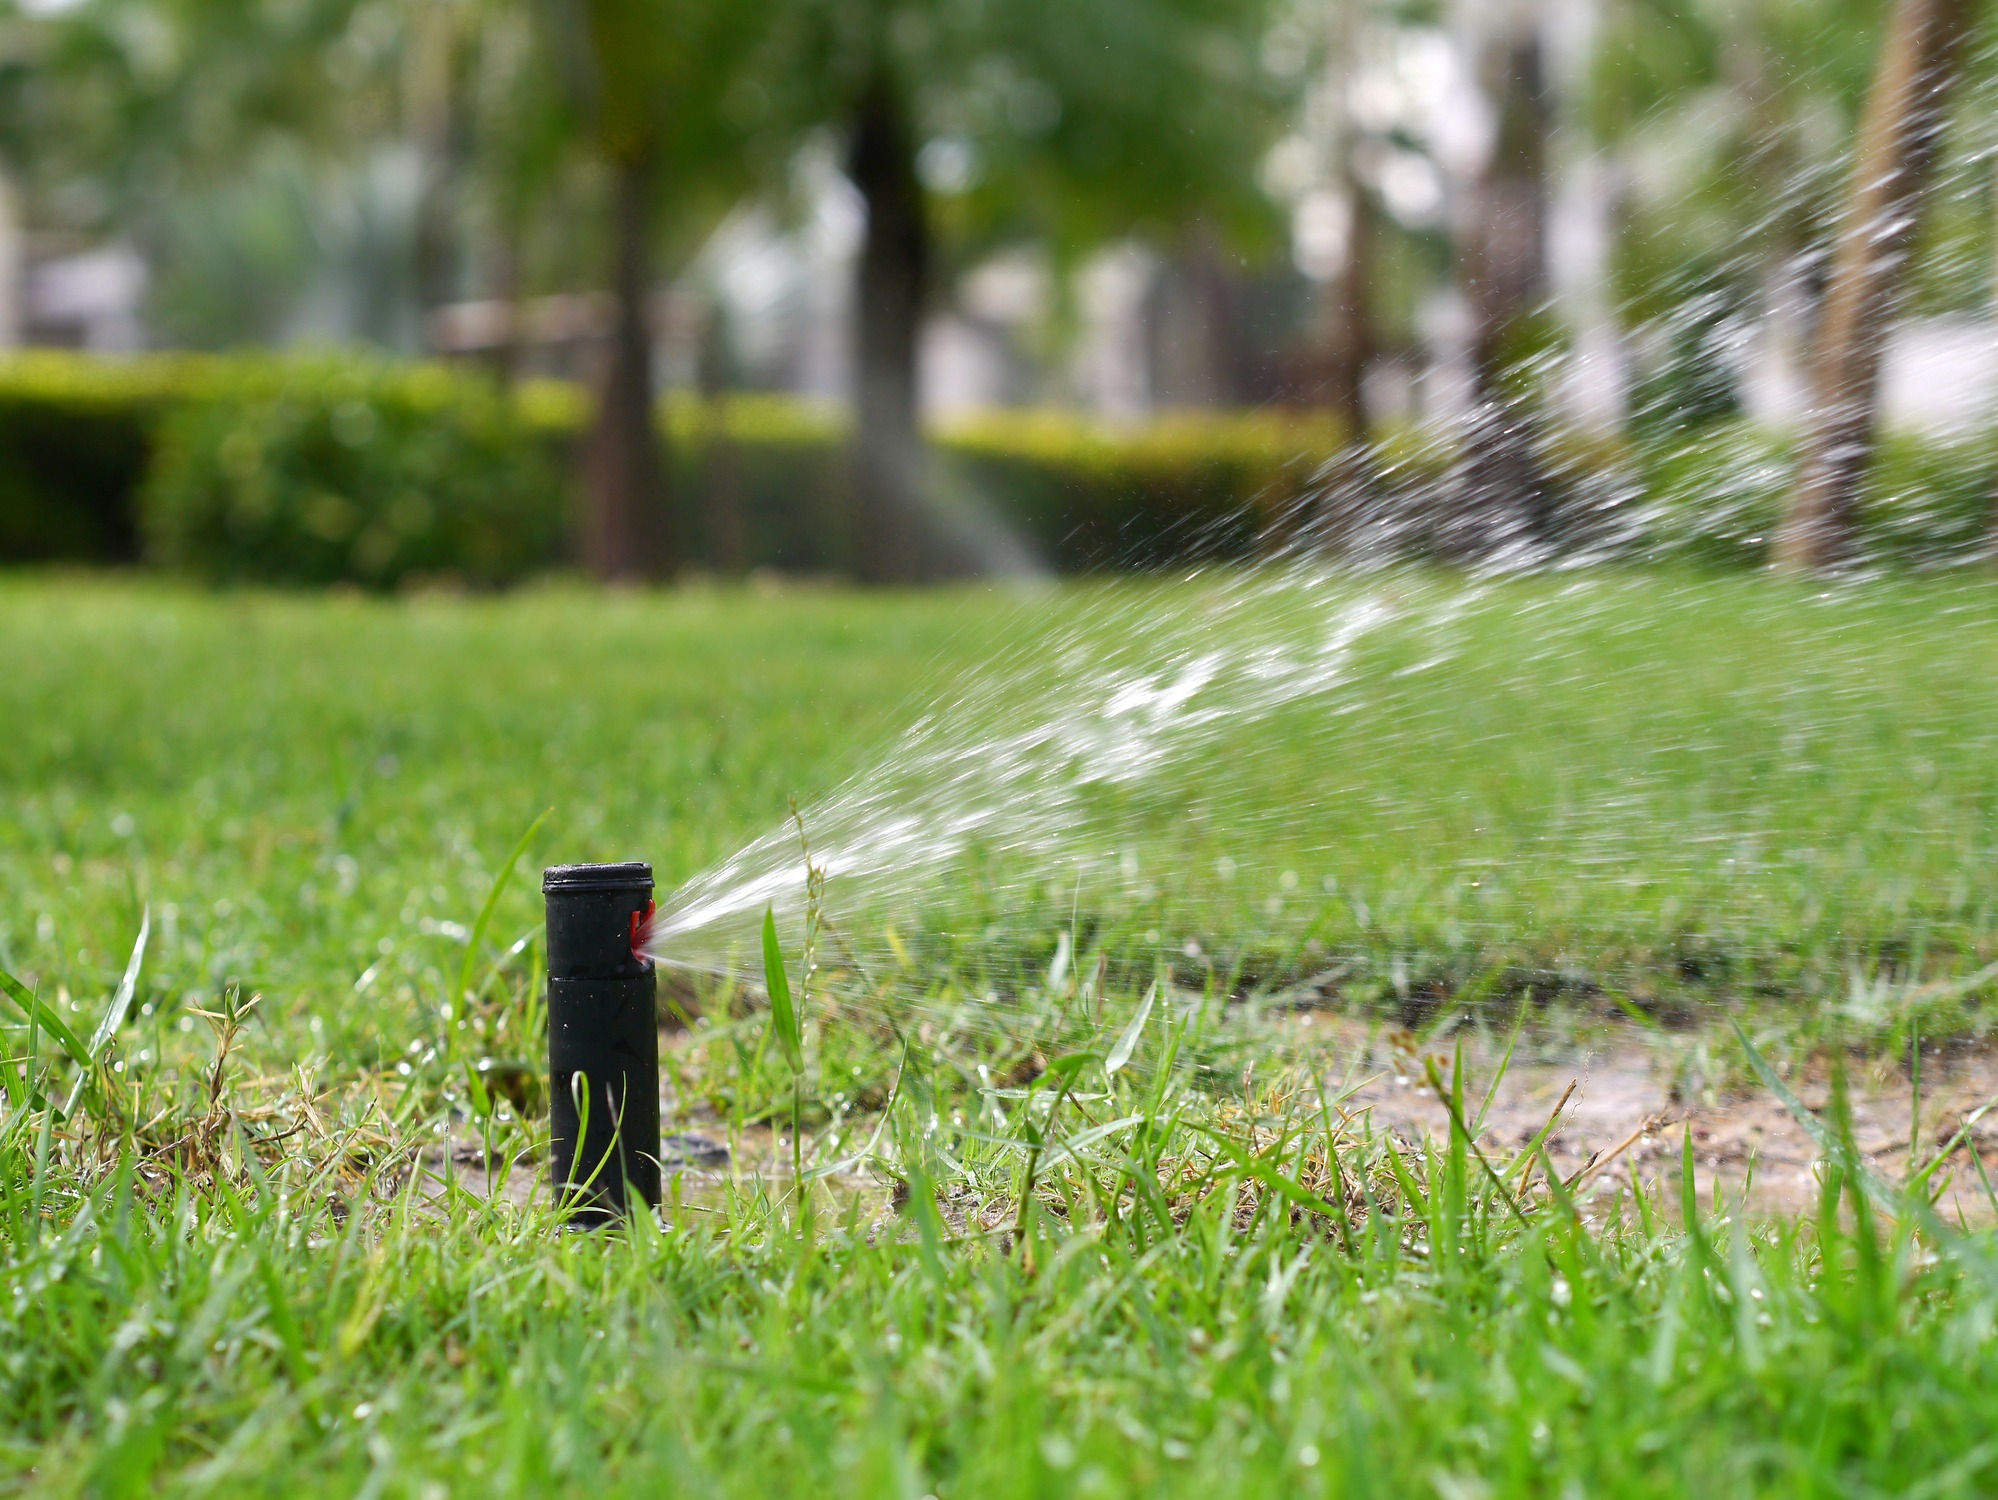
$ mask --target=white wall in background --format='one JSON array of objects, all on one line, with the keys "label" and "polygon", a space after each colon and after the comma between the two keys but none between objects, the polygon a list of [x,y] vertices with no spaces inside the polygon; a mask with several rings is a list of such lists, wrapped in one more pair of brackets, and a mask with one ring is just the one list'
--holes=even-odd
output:
[{"label": "white wall in background", "polygon": [[1081,404],[1112,422],[1142,419],[1152,408],[1150,338],[1145,306],[1159,271],[1155,256],[1138,245],[1125,243],[1096,253],[1078,271],[1075,288],[1083,325],[1074,360],[1074,382]]},{"label": "white wall in background", "polygon": [[[1889,428],[1960,435],[1989,424],[1998,405],[1998,324],[1988,317],[1961,315],[1904,320],[1891,334],[1882,374],[1882,420]],[[1782,337],[1775,320],[1764,320],[1742,369],[1742,401],[1749,416],[1768,424],[1794,427],[1801,421],[1810,403],[1809,382],[1797,340]]]},{"label": "white wall in background", "polygon": [[28,325],[39,338],[74,344],[94,352],[125,353],[139,350],[144,342],[140,311],[148,279],[147,266],[130,246],[112,245],[42,261],[29,269],[25,278],[25,312]]}]

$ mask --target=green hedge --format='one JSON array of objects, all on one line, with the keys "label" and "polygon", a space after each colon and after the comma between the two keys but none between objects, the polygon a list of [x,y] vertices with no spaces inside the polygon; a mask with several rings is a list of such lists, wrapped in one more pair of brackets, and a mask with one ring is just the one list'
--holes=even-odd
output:
[{"label": "green hedge", "polygon": [[[0,563],[149,561],[212,579],[392,586],[420,576],[496,584],[570,559],[573,460],[587,417],[585,396],[572,385],[533,382],[505,394],[476,371],[361,356],[153,357],[125,362],[40,352],[0,361]],[[1250,555],[1338,449],[1336,429],[1320,418],[1279,414],[1173,414],[1126,431],[1060,412],[1012,412],[958,424],[935,434],[937,513],[927,526],[930,569],[944,575],[991,561],[1002,543],[1064,573]],[[711,405],[677,398],[663,407],[682,548],[698,568],[840,572],[851,564],[841,416],[831,408],[775,396],[739,396]],[[1761,566],[1794,466],[1789,442],[1743,423],[1721,423],[1639,447],[1616,441],[1565,444],[1554,454],[1580,533],[1610,553],[1729,569]],[[1995,452],[1984,440],[1889,439],[1877,464],[1864,522],[1871,551],[1892,564],[1931,565],[1981,555],[1987,541]],[[1397,547],[1421,556],[1450,497],[1448,455],[1410,433],[1389,444],[1377,472]]]},{"label": "green hedge", "polygon": [[945,466],[955,466],[1043,545],[1043,552],[1063,571],[1165,566],[1196,555],[1245,556],[1284,524],[1282,512],[1340,449],[1340,429],[1328,419],[1277,414],[1218,414],[1174,413],[1132,429],[1112,429],[1063,413],[994,414],[940,433],[939,449]]},{"label": "green hedge", "polygon": [[[1020,540],[1034,557],[1062,573],[1162,565],[1196,554],[1246,555],[1284,501],[1300,492],[1339,447],[1337,427],[1318,415],[1174,413],[1131,428],[1106,427],[1077,414],[1041,410],[1000,413],[946,425],[932,435],[938,508],[925,537],[932,572],[973,571],[995,529]],[[842,488],[847,430],[837,407],[784,397],[741,394],[710,406],[682,397],[663,404],[680,533],[692,558],[702,566],[846,571],[852,561]],[[520,406],[540,431],[572,440],[581,433],[587,405],[575,387],[550,383],[523,387]]]},{"label": "green hedge", "polygon": [[321,585],[345,581],[379,589],[429,575],[488,585],[513,581],[560,556],[563,534],[562,485],[549,447],[493,386],[442,368],[351,358],[243,361],[206,372],[199,396],[178,402],[159,419],[139,506],[146,556],[162,565],[214,581]]},{"label": "green hedge", "polygon": [[[1632,505],[1648,553],[1718,570],[1754,569],[1767,563],[1770,540],[1781,520],[1799,460],[1793,437],[1736,420],[1679,437],[1630,459],[1631,482],[1639,497]],[[1987,435],[1949,440],[1899,432],[1883,439],[1870,476],[1860,519],[1863,552],[1879,565],[1904,568],[1945,566],[1984,558],[1990,545],[1998,452]]]},{"label": "green hedge", "polygon": [[[570,384],[530,383],[505,396],[476,371],[350,355],[152,358],[113,362],[51,351],[0,361],[0,563],[148,561],[211,579],[391,586],[417,575],[497,582],[569,560],[573,499],[568,478],[588,414],[584,394]],[[967,423],[937,435],[938,508],[926,541],[933,572],[965,572],[991,560],[990,538],[1014,537],[1027,554],[1062,572],[1168,563],[1196,551],[1240,555],[1251,548],[1271,498],[1297,492],[1338,443],[1321,419],[1185,414],[1122,432],[1058,413],[1025,413]],[[678,533],[694,566],[838,573],[851,565],[841,416],[829,406],[748,394],[710,405],[678,398],[663,405]]]},{"label": "green hedge", "polygon": [[0,562],[127,562],[139,557],[136,497],[150,461],[152,438],[158,419],[200,375],[200,362],[175,360],[105,361],[52,352],[11,355],[0,367]]}]

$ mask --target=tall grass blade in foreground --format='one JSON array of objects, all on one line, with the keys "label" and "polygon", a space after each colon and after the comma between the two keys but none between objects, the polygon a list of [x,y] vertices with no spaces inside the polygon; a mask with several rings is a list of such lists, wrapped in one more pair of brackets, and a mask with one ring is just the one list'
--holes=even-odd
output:
[{"label": "tall grass blade in foreground", "polygon": [[472,975],[483,940],[494,913],[519,861],[553,811],[552,807],[543,811],[522,834],[494,879],[467,938],[465,952],[451,1004],[451,1013],[445,1017],[446,1056],[455,1055],[455,1038],[459,1019],[472,1002],[471,987]]},{"label": "tall grass blade in foreground", "polygon": [[88,1067],[92,1060],[92,1051],[55,1011],[12,975],[0,969],[0,993],[5,993],[20,1009],[22,1014],[54,1038],[66,1053],[81,1067]]},{"label": "tall grass blade in foreground", "polygon": [[771,1007],[771,1027],[775,1031],[791,1074],[791,1128],[792,1186],[798,1197],[800,1222],[810,1224],[809,1186],[803,1170],[802,1131],[803,1127],[802,1096],[804,1084],[803,1032],[800,1014],[792,994],[777,933],[774,910],[766,909],[762,932],[762,952],[765,981]]},{"label": "tall grass blade in foreground", "polygon": [[764,976],[772,1013],[772,1025],[786,1061],[795,1074],[803,1068],[802,1034],[777,933],[774,910],[766,909],[762,932],[762,952]]}]

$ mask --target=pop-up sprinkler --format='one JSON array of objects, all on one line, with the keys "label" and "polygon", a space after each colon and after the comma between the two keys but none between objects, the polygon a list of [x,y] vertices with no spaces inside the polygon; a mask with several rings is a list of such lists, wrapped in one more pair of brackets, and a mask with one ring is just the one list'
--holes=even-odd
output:
[{"label": "pop-up sprinkler", "polygon": [[576,1222],[600,1225],[625,1214],[634,1196],[655,1207],[661,1196],[659,1078],[655,972],[642,950],[653,909],[653,879],[649,863],[552,866],[544,872],[548,975],[548,1015],[552,1182],[559,1202],[570,1205]]}]

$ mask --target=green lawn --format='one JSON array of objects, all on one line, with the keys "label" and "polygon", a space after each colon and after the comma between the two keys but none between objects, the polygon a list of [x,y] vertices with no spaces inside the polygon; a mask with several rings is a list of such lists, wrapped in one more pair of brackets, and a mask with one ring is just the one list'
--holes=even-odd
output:
[{"label": "green lawn", "polygon": [[[132,586],[1,584],[0,965],[82,995],[109,989],[146,900],[160,918],[147,977],[177,1002],[236,981],[265,993],[268,1018],[320,1021],[319,1043],[342,1063],[419,1032],[459,954],[443,924],[468,924],[516,836],[546,807],[555,811],[528,860],[649,857],[667,889],[780,824],[796,795],[813,838],[865,845],[868,819],[814,804],[852,773],[888,810],[943,821],[997,801],[963,861],[940,871],[833,886],[832,903],[858,948],[879,958],[891,922],[906,953],[968,972],[1020,956],[1039,967],[1069,923],[1141,967],[1168,957],[1190,982],[1208,962],[1273,980],[1345,959],[1347,990],[1461,985],[1499,965],[1549,986],[1601,981],[1647,995],[1843,997],[1851,971],[1889,963],[1957,973],[1998,957],[1998,595],[1982,580],[1875,584],[1829,597],[1750,579],[1698,582],[1613,573],[1462,589],[1435,581],[1244,593],[1226,582],[892,598],[712,593],[609,599],[571,593],[397,604],[253,596],[206,598]],[[1222,721],[1174,740],[1150,775],[1086,791],[1049,841],[1024,849],[1021,820],[1063,777],[1009,786],[980,771],[993,738],[1093,709],[1105,683],[1223,649],[1241,661],[1323,636],[1358,602],[1386,605],[1328,689],[1258,713],[1240,677],[1214,683]],[[910,721],[938,706],[946,784],[874,769]],[[508,893],[495,931],[510,941],[539,920],[531,877]],[[688,957],[719,959],[747,926],[689,937]]]},{"label": "green lawn", "polygon": [[[136,583],[17,578],[0,584],[0,963],[89,1037],[149,907],[154,924],[129,1026],[86,1078],[3,1008],[9,1111],[0,1127],[0,1484],[56,1492],[1119,1493],[1149,1491],[1489,1494],[1987,1492],[1998,1469],[1998,1262],[1987,1245],[1836,1207],[1801,1225],[1592,1199],[1582,1223],[1546,1185],[1500,1191],[1469,1145],[1406,1156],[1315,1102],[1345,1061],[1276,1044],[1227,999],[1315,974],[1348,1003],[1568,991],[1691,1015],[1740,1001],[1890,1036],[1910,1018],[1855,1007],[1853,976],[1965,975],[1998,956],[1998,593],[1982,578],[1882,581],[1838,589],[1608,572],[1470,586],[1440,578],[1246,585],[1235,578],[927,595],[533,592],[496,600],[199,596]],[[543,1210],[422,1191],[411,1153],[445,1135],[534,1154],[537,1122],[478,1111],[463,1065],[538,1056],[534,871],[558,859],[650,857],[665,891],[780,826],[795,796],[818,854],[866,859],[894,812],[921,829],[962,824],[962,852],[833,882],[806,1064],[807,1117],[822,1160],[865,1145],[906,1206],[878,1224],[822,1205],[809,1238],[779,1184],[621,1235],[565,1235]],[[789,1109],[790,1078],[753,1002],[710,976],[673,987],[707,1014],[673,1062],[683,1113],[735,1130]],[[454,995],[468,929],[521,831],[552,806],[475,959],[473,995]],[[727,968],[756,912],[685,936],[688,962]],[[1980,1034],[1985,990],[1970,986],[1922,1024]],[[1163,996],[1113,1075],[1104,1060],[1156,975]],[[1052,723],[1075,732],[1010,774],[1000,751]],[[258,997],[222,1069],[210,1019]],[[1088,1052],[1067,1093],[1039,1060]]]}]

